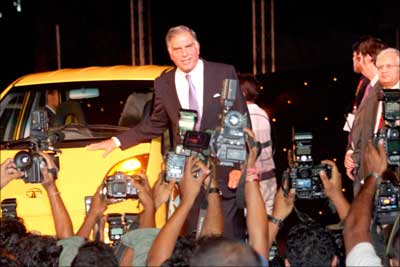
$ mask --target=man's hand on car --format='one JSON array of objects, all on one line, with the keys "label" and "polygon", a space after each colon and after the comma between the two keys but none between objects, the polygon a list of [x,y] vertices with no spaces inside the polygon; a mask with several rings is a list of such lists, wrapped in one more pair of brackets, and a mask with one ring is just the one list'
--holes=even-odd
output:
[{"label": "man's hand on car", "polygon": [[90,151],[97,150],[103,150],[105,151],[102,156],[105,158],[109,154],[114,150],[117,146],[112,138],[105,140],[100,142],[94,143],[87,146],[86,145],[86,149]]}]

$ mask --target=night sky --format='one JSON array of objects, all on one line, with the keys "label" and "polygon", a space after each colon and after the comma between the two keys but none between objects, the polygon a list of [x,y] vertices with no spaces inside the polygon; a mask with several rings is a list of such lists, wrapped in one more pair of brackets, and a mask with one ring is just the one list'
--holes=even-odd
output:
[{"label": "night sky", "polygon": [[[0,28],[2,39],[1,55],[3,68],[0,78],[1,86],[25,73],[56,69],[55,36],[55,23],[60,24],[62,63],[62,67],[78,67],[96,65],[130,64],[129,0],[39,0],[35,1],[19,0],[22,12],[17,12],[13,3],[18,0],[2,0],[0,6]],[[380,1],[376,0],[330,1],[305,1],[297,0],[283,1],[275,0],[276,67],[278,71],[295,70],[328,66],[346,65],[351,72],[351,44],[363,34],[372,34],[386,40],[391,46],[396,46],[396,30],[399,31],[400,1],[392,0]],[[165,49],[164,36],[169,27],[184,23],[196,30],[201,46],[201,55],[206,59],[234,64],[240,72],[252,72],[251,15],[251,1],[208,0],[196,1],[161,1],[151,0],[151,18],[153,45],[153,64],[171,64]],[[266,0],[267,10],[270,3]]]}]

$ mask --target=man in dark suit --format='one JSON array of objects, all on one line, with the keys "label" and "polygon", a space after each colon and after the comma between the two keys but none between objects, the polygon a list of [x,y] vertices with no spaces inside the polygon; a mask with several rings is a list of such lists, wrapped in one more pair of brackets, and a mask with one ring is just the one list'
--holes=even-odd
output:
[{"label": "man in dark suit", "polygon": [[392,48],[388,48],[381,51],[378,55],[376,61],[376,67],[378,80],[370,92],[362,102],[356,114],[353,127],[351,132],[353,153],[352,154],[352,159],[357,167],[357,171],[354,183],[354,196],[358,193],[360,186],[360,181],[369,173],[366,173],[364,163],[362,159],[368,140],[373,138],[373,135],[377,133],[379,129],[382,125],[381,121],[382,117],[382,104],[378,96],[381,95],[381,91],[383,88],[388,89],[394,89],[399,88],[399,50]]},{"label": "man in dark suit", "polygon": [[[118,146],[123,150],[139,143],[161,135],[168,127],[172,128],[174,146],[182,142],[178,134],[179,108],[194,109],[191,103],[190,90],[194,87],[199,122],[197,129],[201,131],[209,129],[213,130],[222,123],[218,115],[222,110],[220,99],[223,79],[237,79],[236,71],[233,66],[220,63],[210,62],[200,58],[200,45],[193,30],[185,26],[178,26],[170,29],[166,36],[166,42],[169,55],[176,68],[162,75],[155,80],[155,89],[153,103],[153,109],[151,115],[139,124],[120,135],[104,141],[89,145],[88,150],[105,150],[104,157]],[[224,214],[224,233],[226,237],[244,238],[245,230],[245,222],[243,212],[235,207],[235,192],[227,187],[227,182],[230,168],[219,166],[217,170],[218,185],[222,193],[222,207]],[[204,194],[200,194],[188,219],[186,230],[192,232],[196,227],[199,210],[199,204]],[[238,90],[235,103],[232,109],[248,114],[246,103],[242,93]]]},{"label": "man in dark suit", "polygon": [[346,168],[346,174],[350,179],[354,180],[354,175],[353,170],[355,166],[351,156],[354,151],[352,147],[352,135],[351,133],[354,120],[354,117],[362,102],[368,94],[375,83],[377,79],[377,71],[374,65],[378,53],[388,46],[385,42],[378,38],[369,35],[361,37],[352,47],[353,55],[353,71],[361,75],[355,94],[351,109],[351,110],[348,114],[345,124],[344,130],[349,131],[348,140],[348,147],[347,145],[344,164]]}]

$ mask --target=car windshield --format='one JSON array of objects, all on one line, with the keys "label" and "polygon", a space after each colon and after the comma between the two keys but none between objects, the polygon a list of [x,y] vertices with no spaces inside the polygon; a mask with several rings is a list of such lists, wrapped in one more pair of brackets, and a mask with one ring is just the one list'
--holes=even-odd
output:
[{"label": "car windshield", "polygon": [[12,141],[22,139],[30,136],[32,124],[32,113],[36,110],[46,111],[48,119],[49,131],[55,130],[64,132],[66,140],[73,140],[109,137],[137,124],[150,112],[153,93],[153,81],[93,81],[87,82],[61,83],[13,87],[1,101],[0,106],[0,135],[1,141]]}]

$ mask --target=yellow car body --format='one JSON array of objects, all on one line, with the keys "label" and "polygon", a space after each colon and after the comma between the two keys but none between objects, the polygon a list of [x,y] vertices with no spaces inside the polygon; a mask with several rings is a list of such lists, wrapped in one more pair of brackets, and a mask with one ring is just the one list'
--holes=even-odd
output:
[{"label": "yellow car body", "polygon": [[[41,106],[48,90],[55,89],[59,91],[61,102],[73,96],[72,91],[90,88],[98,90],[99,96],[72,100],[82,105],[88,123],[83,126],[79,124],[59,125],[55,128],[65,133],[65,140],[54,145],[61,151],[59,158],[59,171],[56,183],[73,223],[74,231],[78,230],[84,219],[87,208],[85,198],[93,195],[106,176],[111,175],[116,171],[121,171],[132,175],[138,172],[145,172],[152,186],[158,177],[163,159],[162,154],[162,138],[158,137],[125,150],[116,149],[105,158],[101,157],[104,151],[88,151],[84,146],[108,138],[128,129],[131,125],[120,126],[122,113],[126,113],[125,108],[130,105],[138,105],[140,110],[144,104],[143,99],[151,99],[154,79],[172,67],[151,65],[143,66],[122,66],[93,67],[74,69],[64,69],[26,75],[11,83],[0,95],[0,119],[1,163],[7,158],[13,158],[18,151],[27,150],[27,144],[20,139],[30,139],[31,113]],[[1,190],[1,201],[15,197],[17,205],[17,216],[22,217],[28,230],[50,235],[55,235],[55,229],[48,198],[46,192],[40,183],[27,183],[22,179],[14,179]],[[138,213],[142,209],[135,198],[126,200],[120,203],[109,205],[105,213]],[[161,226],[166,220],[166,211],[164,206],[157,212],[156,221],[157,226]],[[139,97],[137,101],[125,104],[132,90],[133,95],[142,94],[147,97]]]}]

